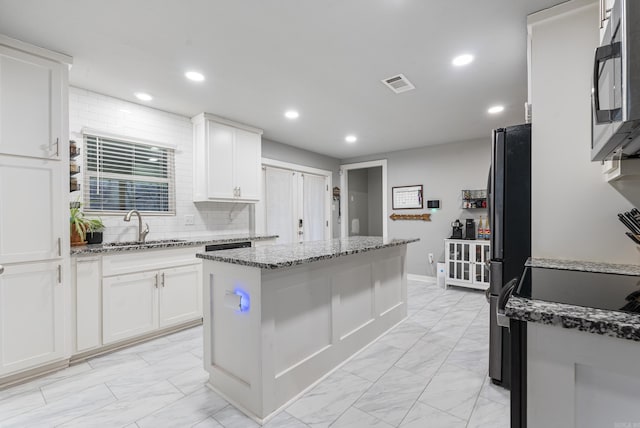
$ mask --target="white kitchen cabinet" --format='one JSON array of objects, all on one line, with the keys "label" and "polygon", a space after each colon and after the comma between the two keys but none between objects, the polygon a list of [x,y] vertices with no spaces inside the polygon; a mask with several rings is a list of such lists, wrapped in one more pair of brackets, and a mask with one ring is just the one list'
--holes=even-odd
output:
[{"label": "white kitchen cabinet", "polygon": [[64,358],[64,292],[61,262],[42,262],[38,263],[14,264],[4,265],[4,271],[0,276],[0,377]]},{"label": "white kitchen cabinet", "polygon": [[162,328],[178,324],[196,319],[202,316],[201,290],[202,278],[202,263],[194,265],[163,270],[159,273],[160,277],[159,298],[159,326]]},{"label": "white kitchen cabinet", "polygon": [[204,113],[192,118],[194,126],[194,201],[198,202],[205,201],[256,202],[260,200],[261,188],[261,140],[262,130],[233,122]]},{"label": "white kitchen cabinet", "polygon": [[71,58],[0,35],[0,384],[23,371],[49,370],[53,365],[60,366],[69,354],[67,343],[68,307],[65,298],[68,294],[69,236],[67,182],[68,154],[62,150],[68,138],[68,68]]},{"label": "white kitchen cabinet", "polygon": [[156,272],[145,272],[104,278],[102,282],[103,338],[103,343],[107,344],[137,336],[153,331],[158,328],[158,276]]},{"label": "white kitchen cabinet", "polygon": [[615,0],[600,0],[599,3],[600,35],[600,41],[602,42],[604,35],[605,30],[609,19],[612,8]]},{"label": "white kitchen cabinet", "polygon": [[150,334],[163,329],[195,321],[202,317],[202,262],[195,257],[196,252],[203,251],[201,247],[148,250],[92,256],[74,257],[75,279],[72,289],[75,297],[75,325],[76,343],[74,353],[95,352],[106,345]]},{"label": "white kitchen cabinet", "polygon": [[489,241],[483,240],[461,240],[445,239],[445,261],[446,269],[445,284],[485,290],[489,285],[489,280],[488,267],[485,261],[489,260],[490,248]]},{"label": "white kitchen cabinet", "polygon": [[0,153],[41,158],[49,158],[60,159],[66,138],[63,135],[63,111],[66,107],[66,85],[64,64],[6,46],[0,38],[0,111]]},{"label": "white kitchen cabinet", "polygon": [[101,283],[102,279],[101,270],[101,261],[100,257],[81,257],[72,259],[72,271],[75,276],[72,280],[72,295],[75,296],[75,304],[76,310],[73,325],[75,325],[75,337],[74,352],[81,352],[99,347],[102,343],[102,328],[101,305],[102,300],[101,289]]},{"label": "white kitchen cabinet", "polygon": [[63,256],[63,250],[69,239],[62,239],[69,234],[67,223],[68,203],[64,196],[62,172],[58,161],[5,155],[0,153],[0,217],[0,264],[25,262],[58,258]]}]

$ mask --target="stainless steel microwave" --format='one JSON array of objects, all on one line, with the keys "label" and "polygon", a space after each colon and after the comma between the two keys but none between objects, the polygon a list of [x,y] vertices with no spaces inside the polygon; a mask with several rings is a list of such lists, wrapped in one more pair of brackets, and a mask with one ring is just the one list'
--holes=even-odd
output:
[{"label": "stainless steel microwave", "polygon": [[592,112],[592,135],[591,160],[598,161],[615,157],[622,158],[640,154],[640,0],[616,0],[613,6],[601,46],[596,49],[593,67]]}]

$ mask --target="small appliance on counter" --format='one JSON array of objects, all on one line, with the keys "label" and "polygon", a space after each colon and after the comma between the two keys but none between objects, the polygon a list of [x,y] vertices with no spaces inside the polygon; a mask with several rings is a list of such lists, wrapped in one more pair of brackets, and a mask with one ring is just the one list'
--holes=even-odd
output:
[{"label": "small appliance on counter", "polygon": [[465,230],[465,238],[463,239],[470,240],[475,240],[476,238],[476,227],[475,220],[473,219],[466,219]]},{"label": "small appliance on counter", "polygon": [[450,239],[461,239],[463,238],[462,233],[462,229],[463,225],[458,218],[455,221],[451,223],[452,229],[452,235]]}]

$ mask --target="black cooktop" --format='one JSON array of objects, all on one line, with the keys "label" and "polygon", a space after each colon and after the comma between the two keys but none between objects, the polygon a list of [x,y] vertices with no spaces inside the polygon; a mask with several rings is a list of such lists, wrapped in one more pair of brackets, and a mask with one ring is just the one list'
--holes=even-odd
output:
[{"label": "black cooktop", "polygon": [[636,276],[553,269],[538,267],[528,267],[513,294],[524,298],[569,304],[593,308],[640,313],[640,277]]}]

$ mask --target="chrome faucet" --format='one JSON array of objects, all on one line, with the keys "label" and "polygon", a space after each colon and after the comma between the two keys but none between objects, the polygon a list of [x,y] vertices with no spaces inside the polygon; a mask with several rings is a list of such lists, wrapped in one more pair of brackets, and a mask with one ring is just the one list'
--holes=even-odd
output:
[{"label": "chrome faucet", "polygon": [[145,225],[146,226],[144,230],[142,228],[142,218],[140,214],[137,210],[130,210],[130,211],[126,213],[123,220],[129,222],[132,214],[136,214],[138,217],[138,242],[140,242],[144,243],[147,235],[149,232],[149,226],[146,222]]}]

